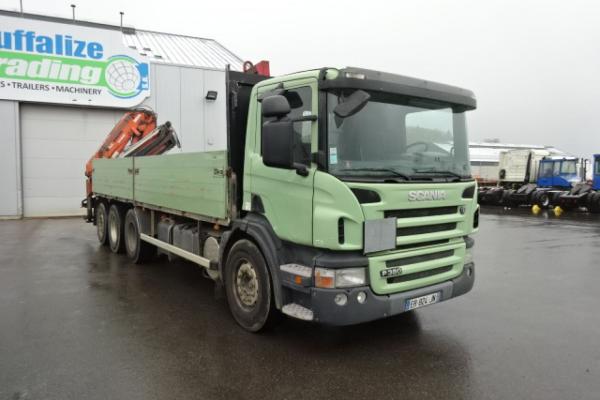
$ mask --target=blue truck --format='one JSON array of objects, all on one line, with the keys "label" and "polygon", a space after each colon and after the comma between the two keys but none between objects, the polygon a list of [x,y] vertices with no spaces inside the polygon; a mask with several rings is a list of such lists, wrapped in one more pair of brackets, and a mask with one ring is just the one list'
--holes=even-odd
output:
[{"label": "blue truck", "polygon": [[[535,205],[546,208],[556,204],[562,196],[569,194],[572,189],[580,181],[579,166],[581,160],[574,157],[553,156],[543,157],[539,161],[530,156],[527,160],[526,167],[522,182],[503,181],[497,186],[490,188],[483,188],[479,193],[479,204],[494,205],[501,205],[513,207],[524,205]],[[536,170],[537,174],[534,180],[530,178],[535,175]]]},{"label": "blue truck", "polygon": [[565,210],[569,210],[584,207],[590,212],[595,213],[600,213],[600,154],[593,154],[592,176],[592,180],[588,182],[585,181],[574,185],[567,193],[562,193],[558,198],[556,204]]}]

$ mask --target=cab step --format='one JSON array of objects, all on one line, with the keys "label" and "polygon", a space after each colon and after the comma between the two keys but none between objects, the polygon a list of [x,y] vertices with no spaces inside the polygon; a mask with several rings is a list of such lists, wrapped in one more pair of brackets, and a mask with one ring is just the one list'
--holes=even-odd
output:
[{"label": "cab step", "polygon": [[295,303],[290,303],[283,306],[281,310],[284,314],[288,315],[295,318],[307,321],[312,321],[314,318],[313,311],[305,307]]}]

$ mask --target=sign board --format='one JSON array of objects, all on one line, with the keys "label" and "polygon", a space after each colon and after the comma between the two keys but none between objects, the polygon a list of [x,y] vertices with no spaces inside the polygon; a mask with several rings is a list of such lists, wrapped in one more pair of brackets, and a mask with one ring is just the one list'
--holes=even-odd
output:
[{"label": "sign board", "polygon": [[141,59],[139,54],[123,44],[122,34],[119,30],[101,29],[72,24],[43,21],[0,15],[0,99],[34,102],[80,104],[115,107],[130,107],[138,105],[150,95],[149,76],[149,64]]}]

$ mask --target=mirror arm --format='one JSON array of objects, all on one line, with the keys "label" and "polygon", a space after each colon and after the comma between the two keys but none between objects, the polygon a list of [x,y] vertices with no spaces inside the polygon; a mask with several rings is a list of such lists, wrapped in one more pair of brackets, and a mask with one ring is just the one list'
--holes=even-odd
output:
[{"label": "mirror arm", "polygon": [[309,175],[309,171],[306,165],[299,163],[293,163],[293,167],[298,175],[305,177]]}]

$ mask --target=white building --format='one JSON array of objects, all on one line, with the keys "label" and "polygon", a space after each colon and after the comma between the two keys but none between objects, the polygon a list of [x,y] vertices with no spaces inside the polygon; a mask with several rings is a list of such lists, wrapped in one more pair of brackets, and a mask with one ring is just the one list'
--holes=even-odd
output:
[{"label": "white building", "polygon": [[[233,70],[242,70],[242,60],[214,40],[155,32],[37,15],[0,11],[0,150],[0,217],[58,216],[80,214],[79,203],[85,195],[84,166],[126,109],[142,105],[148,106],[158,113],[160,123],[169,120],[179,134],[184,151],[219,149],[224,147],[226,125],[225,112],[207,112],[211,107],[225,108],[224,74],[227,64]],[[217,100],[204,99],[209,90],[218,92]]]}]

